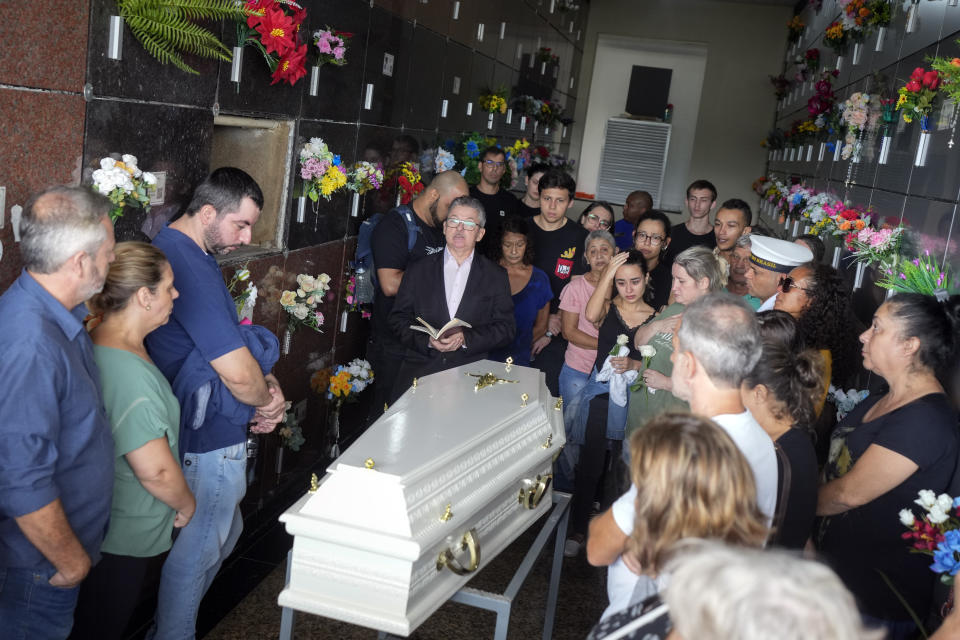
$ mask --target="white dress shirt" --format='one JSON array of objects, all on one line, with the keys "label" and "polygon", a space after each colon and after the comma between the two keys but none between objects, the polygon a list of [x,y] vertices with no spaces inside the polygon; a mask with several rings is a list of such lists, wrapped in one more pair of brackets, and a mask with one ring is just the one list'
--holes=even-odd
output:
[{"label": "white dress shirt", "polygon": [[456,259],[450,252],[448,248],[444,248],[443,265],[444,286],[447,305],[451,320],[455,317],[465,290],[475,252],[471,252],[462,264],[458,264]]},{"label": "white dress shirt", "polygon": [[765,311],[773,310],[778,293],[776,293],[765,300],[757,310],[757,313]]}]

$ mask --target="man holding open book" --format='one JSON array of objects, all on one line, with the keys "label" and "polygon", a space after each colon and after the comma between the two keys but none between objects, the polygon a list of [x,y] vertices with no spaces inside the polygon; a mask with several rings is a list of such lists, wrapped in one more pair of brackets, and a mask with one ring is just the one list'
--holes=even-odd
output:
[{"label": "man holding open book", "polygon": [[489,350],[509,344],[515,336],[513,305],[507,273],[500,266],[475,252],[476,244],[485,234],[485,211],[480,202],[468,195],[452,200],[444,226],[446,245],[443,252],[428,256],[410,266],[401,282],[388,322],[407,350],[391,399],[391,403],[409,387],[413,379],[485,358]]}]

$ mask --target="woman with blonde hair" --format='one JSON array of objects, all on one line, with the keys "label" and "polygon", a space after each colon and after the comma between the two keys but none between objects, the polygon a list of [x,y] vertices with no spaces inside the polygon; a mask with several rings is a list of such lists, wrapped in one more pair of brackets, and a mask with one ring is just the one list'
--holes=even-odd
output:
[{"label": "woman with blonde hair", "polygon": [[[643,429],[637,430],[630,439],[632,489],[612,507],[591,524],[591,534],[597,526],[604,527],[597,520],[611,518],[622,531],[631,531],[622,560],[631,574],[612,566],[608,578],[609,605],[603,617],[657,595],[666,582],[664,571],[669,549],[678,541],[689,538],[717,539],[731,544],[754,547],[762,546],[768,534],[766,518],[758,507],[756,487],[750,466],[730,436],[711,420],[690,414],[671,413],[655,418]],[[607,538],[590,536],[587,542],[588,561],[598,566],[614,563],[620,546],[607,548]]]},{"label": "woman with blonde hair", "polygon": [[197,505],[181,471],[177,449],[180,407],[165,377],[152,362],[144,346],[144,336],[168,321],[178,294],[174,286],[172,269],[161,250],[141,242],[118,243],[103,289],[87,303],[95,313],[103,314],[102,322],[91,331],[95,357],[100,373],[104,403],[111,425],[115,448],[114,488],[109,526],[102,548],[102,558],[82,584],[71,638],[120,638],[138,602],[149,571],[159,573],[161,557],[171,546],[172,529],[188,524]]}]

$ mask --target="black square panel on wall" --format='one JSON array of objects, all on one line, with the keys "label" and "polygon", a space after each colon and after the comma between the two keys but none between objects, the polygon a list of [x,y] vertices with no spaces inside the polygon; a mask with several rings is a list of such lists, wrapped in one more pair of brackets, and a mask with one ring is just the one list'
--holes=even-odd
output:
[{"label": "black square panel on wall", "polygon": [[298,204],[297,198],[303,193],[304,183],[300,175],[299,154],[304,144],[314,137],[323,139],[332,153],[341,156],[341,162],[348,167],[357,160],[357,125],[306,120],[301,120],[293,153],[293,173],[289,187],[291,191],[287,248],[297,249],[343,238],[346,234],[348,217],[350,213],[352,194],[345,189],[332,196],[330,202],[321,198],[316,205],[307,198],[305,204],[304,221],[297,222]]},{"label": "black square panel on wall", "polygon": [[[387,173],[393,164],[408,161],[416,162],[420,155],[419,141],[414,136],[410,136],[398,128],[362,125],[358,128],[357,147],[357,159],[372,162],[380,162],[383,166]],[[394,206],[396,193],[393,182],[388,180],[380,190],[370,192],[363,197],[359,214],[361,220],[377,212],[384,213]]]},{"label": "black square panel on wall", "polygon": [[[900,52],[901,58],[911,55],[928,47],[940,39],[946,6],[946,2],[927,2],[913,3],[913,10],[919,13],[914,28],[911,33],[906,33],[909,12],[905,10],[893,21],[903,35]],[[909,3],[904,3],[904,9],[909,6]]]},{"label": "black square panel on wall", "polygon": [[409,60],[410,68],[410,77],[416,80],[406,84],[404,126],[419,129],[434,129],[438,126],[443,92],[443,65],[439,63],[444,57],[446,42],[442,37],[427,29],[418,26],[413,29],[413,38]]},{"label": "black square panel on wall", "polygon": [[432,0],[427,2],[408,2],[408,4],[414,5],[415,15],[418,26],[422,26],[427,28],[442,36],[447,36],[451,18],[452,6],[452,0]]},{"label": "black square panel on wall", "polygon": [[953,221],[955,212],[955,203],[944,202],[915,197],[907,197],[903,218],[903,224],[912,232],[910,236],[911,242],[915,247],[906,246],[905,252],[909,254],[920,254],[925,250],[930,250],[932,255],[937,255],[946,248],[946,239],[951,233],[951,225]]},{"label": "black square panel on wall", "polygon": [[142,233],[151,238],[164,223],[187,205],[195,187],[208,175],[213,131],[213,117],[211,111],[206,109],[94,100],[87,105],[84,138],[83,167],[98,168],[100,159],[111,153],[131,154],[138,158],[138,166],[145,171],[165,172],[164,204],[151,206],[149,222],[143,210],[128,213],[116,225],[117,240],[145,239]]},{"label": "black square panel on wall", "polygon": [[[181,70],[171,64],[162,64],[145,50],[124,22],[123,28],[121,60],[107,59],[109,31],[109,17],[117,13],[116,3],[112,0],[92,0],[90,14],[90,35],[88,49],[88,80],[93,87],[93,95],[211,107],[214,101],[217,85],[218,64],[216,60],[200,58],[188,54],[183,56],[184,61],[200,74],[195,75]],[[203,25],[222,39],[232,49],[232,42],[222,38],[223,25],[219,23],[210,23]]]},{"label": "black square panel on wall", "polygon": [[473,53],[470,78],[468,85],[468,101],[473,103],[472,114],[467,120],[467,128],[478,131],[486,128],[487,118],[487,113],[480,108],[478,100],[481,94],[491,89],[493,81],[495,61],[491,58],[478,53]]},{"label": "black square panel on wall", "polygon": [[480,13],[480,0],[452,0],[448,3],[451,6],[447,31],[450,39],[470,48],[475,48],[477,44],[477,34],[478,20]]},{"label": "black square panel on wall", "polygon": [[472,51],[462,45],[448,41],[444,60],[443,77],[443,88],[441,101],[446,100],[446,113],[441,112],[439,123],[439,128],[449,130],[460,131],[468,129],[470,120],[466,113],[467,103],[475,99],[470,94],[470,80]]},{"label": "black square panel on wall", "polygon": [[887,222],[894,225],[898,224],[903,214],[906,195],[884,191],[879,189],[874,189],[871,195],[870,206],[872,213],[874,222]]},{"label": "black square panel on wall", "polygon": [[240,77],[239,83],[231,81],[231,63],[221,62],[217,100],[221,112],[242,115],[262,115],[286,118],[294,118],[299,116],[302,96],[306,95],[309,73],[292,85],[282,80],[272,85],[272,73],[259,50],[251,46],[245,46],[242,51]]},{"label": "black square panel on wall", "polygon": [[496,58],[500,40],[500,28],[504,18],[498,0],[482,0],[477,3],[476,12],[474,18],[474,49],[492,58]]},{"label": "black square panel on wall", "polygon": [[[303,117],[354,122],[358,120],[363,96],[363,79],[370,14],[369,4],[358,0],[346,2],[330,0],[313,0],[304,5],[308,11],[309,27],[304,35],[309,43],[308,74],[304,81],[307,87],[304,92],[302,111]],[[313,43],[313,32],[328,27],[335,30],[353,34],[347,45],[347,64],[342,66],[324,65],[318,69],[317,96],[309,95],[312,66],[317,61],[318,49]]]},{"label": "black square panel on wall", "polygon": [[[396,16],[409,20],[413,20],[416,16],[419,8],[415,3],[408,0],[374,0],[374,4],[385,9]],[[369,0],[352,0],[359,1],[369,6]],[[435,0],[428,4],[443,4]]]},{"label": "black square panel on wall", "polygon": [[375,6],[371,11],[371,17],[363,84],[363,99],[359,117],[362,123],[401,127],[404,114],[403,100],[407,82],[412,44],[413,28],[412,24]]}]

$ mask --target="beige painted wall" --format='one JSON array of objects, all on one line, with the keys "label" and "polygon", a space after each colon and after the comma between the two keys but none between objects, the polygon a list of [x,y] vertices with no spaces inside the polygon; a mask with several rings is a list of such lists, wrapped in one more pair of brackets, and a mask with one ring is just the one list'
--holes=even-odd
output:
[{"label": "beige painted wall", "polygon": [[[705,0],[594,0],[590,6],[580,77],[587,83],[603,69],[593,69],[599,34],[700,43],[707,46],[707,60],[692,155],[685,183],[701,177],[709,179],[718,187],[720,200],[738,196],[752,202],[750,185],[765,170],[766,152],[758,145],[772,126],[775,100],[768,76],[779,74],[784,53],[786,24],[793,11],[787,6]],[[580,158],[583,133],[590,125],[586,120],[587,100],[578,101],[575,118],[585,126],[575,127],[570,149],[572,158]],[[590,96],[590,84],[580,84],[579,95]]]}]

